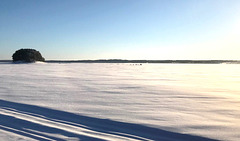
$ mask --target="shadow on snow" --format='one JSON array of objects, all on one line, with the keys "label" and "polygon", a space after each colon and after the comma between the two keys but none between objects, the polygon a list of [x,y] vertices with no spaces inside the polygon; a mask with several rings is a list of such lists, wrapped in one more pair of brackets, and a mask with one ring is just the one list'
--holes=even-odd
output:
[{"label": "shadow on snow", "polygon": [[[102,119],[80,115],[75,114],[67,112],[36,106],[18,103],[2,100],[0,100],[0,109],[3,110],[13,111],[22,114],[28,115],[29,117],[33,117],[42,119],[56,123],[68,125],[72,127],[80,128],[85,130],[94,132],[96,134],[110,136],[120,137],[129,139],[144,140],[163,140],[194,141],[210,141],[214,139],[212,139],[191,135],[172,132],[137,124],[115,121],[106,119]],[[3,114],[0,113],[0,129],[34,139],[41,140],[65,140],[59,137],[48,135],[51,134],[56,134],[64,136],[68,138],[73,138],[81,140],[104,140],[106,139],[96,136],[90,136],[86,134],[81,134],[77,132],[72,132],[63,128],[58,128],[55,126],[47,126],[47,124],[42,124],[21,118],[17,118],[13,115]]]}]

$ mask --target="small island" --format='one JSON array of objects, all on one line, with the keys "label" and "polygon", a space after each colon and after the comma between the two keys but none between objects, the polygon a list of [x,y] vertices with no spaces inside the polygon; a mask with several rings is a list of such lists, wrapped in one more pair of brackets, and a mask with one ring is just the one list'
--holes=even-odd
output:
[{"label": "small island", "polygon": [[30,63],[38,61],[44,62],[45,60],[42,56],[40,52],[34,49],[19,49],[21,50],[17,50],[12,56],[13,62],[25,62]]}]

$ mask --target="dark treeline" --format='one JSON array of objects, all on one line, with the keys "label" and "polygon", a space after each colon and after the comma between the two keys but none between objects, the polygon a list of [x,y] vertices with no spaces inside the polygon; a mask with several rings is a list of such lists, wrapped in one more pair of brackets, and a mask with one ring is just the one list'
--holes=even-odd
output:
[{"label": "dark treeline", "polygon": [[111,59],[107,60],[68,60],[64,61],[60,60],[49,60],[45,62],[52,63],[178,63],[201,64],[213,64],[230,63],[239,64],[240,62],[239,60],[128,60],[114,59]]},{"label": "dark treeline", "polygon": [[[112,59],[107,60],[101,59],[103,60],[47,60],[44,62],[51,63],[171,63],[188,64],[220,64],[224,63],[231,64],[240,64],[240,60],[130,60]],[[0,60],[0,62],[12,62],[12,60]]]}]

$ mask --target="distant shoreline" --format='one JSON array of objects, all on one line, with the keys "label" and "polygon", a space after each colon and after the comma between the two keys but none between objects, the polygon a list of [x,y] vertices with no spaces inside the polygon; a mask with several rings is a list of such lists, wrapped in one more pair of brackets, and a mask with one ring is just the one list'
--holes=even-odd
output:
[{"label": "distant shoreline", "polygon": [[[99,60],[47,60],[44,62],[51,63],[138,63],[142,64],[147,63],[167,63],[184,64],[224,64],[222,63],[231,64],[240,64],[240,60],[126,60],[116,59],[112,59],[106,60],[103,59]],[[0,60],[0,62],[12,62],[12,60]]]}]

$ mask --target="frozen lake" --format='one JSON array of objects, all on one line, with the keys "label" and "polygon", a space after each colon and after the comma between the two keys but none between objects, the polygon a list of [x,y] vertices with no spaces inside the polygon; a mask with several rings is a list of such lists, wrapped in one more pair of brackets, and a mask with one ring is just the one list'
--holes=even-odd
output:
[{"label": "frozen lake", "polygon": [[[139,65],[127,64],[100,64],[78,63],[52,63],[16,64],[0,63],[0,70],[0,138],[7,140],[40,140],[44,138],[53,140],[66,139],[79,140],[82,136],[73,136],[80,134],[86,136],[85,140],[95,140],[87,137],[93,137],[97,139],[112,140],[145,140],[157,140],[166,133],[159,133],[159,137],[147,137],[149,136],[133,137],[140,134],[125,131],[105,132],[101,132],[99,129],[94,131],[86,127],[99,128],[94,125],[84,124],[83,127],[75,127],[76,122],[69,119],[67,120],[55,118],[50,114],[59,111],[67,117],[63,111],[73,114],[70,118],[80,115],[78,118],[89,117],[86,121],[95,121],[100,125],[99,119],[108,119],[103,121],[104,126],[114,128],[115,124],[122,126],[129,123],[126,127],[131,127],[131,123],[145,130],[151,129],[159,129],[173,133],[186,134],[221,140],[237,141],[240,137],[240,65],[234,64],[146,64]],[[36,131],[34,124],[44,126],[47,131]],[[161,140],[181,140],[174,134],[172,138],[166,136]],[[30,125],[19,129],[19,126],[26,125],[25,121]],[[14,124],[10,124],[10,122],[18,122]],[[59,132],[54,128],[61,129]],[[45,115],[47,111],[50,115]],[[90,117],[97,118],[92,120]]]}]

